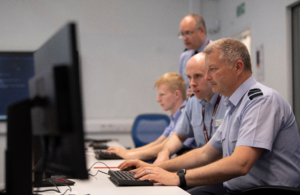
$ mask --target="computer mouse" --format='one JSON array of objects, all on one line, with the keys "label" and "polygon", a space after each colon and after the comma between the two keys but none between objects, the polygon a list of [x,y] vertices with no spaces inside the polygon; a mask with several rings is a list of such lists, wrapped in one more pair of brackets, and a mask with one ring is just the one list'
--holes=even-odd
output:
[{"label": "computer mouse", "polygon": [[128,167],[122,170],[123,171],[129,171],[137,168],[135,166],[131,166],[129,167]]}]

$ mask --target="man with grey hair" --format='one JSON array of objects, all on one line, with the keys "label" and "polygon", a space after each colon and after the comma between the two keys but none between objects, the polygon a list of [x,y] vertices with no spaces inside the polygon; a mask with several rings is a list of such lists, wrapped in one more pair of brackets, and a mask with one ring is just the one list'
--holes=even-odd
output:
[{"label": "man with grey hair", "polygon": [[[196,186],[211,185],[217,183],[224,182],[224,186],[227,190],[228,194],[241,194],[243,190],[259,186],[280,186],[300,188],[300,142],[298,130],[294,115],[290,106],[276,91],[257,82],[252,76],[250,56],[245,45],[237,40],[225,38],[216,41],[206,47],[203,52],[205,53],[206,78],[210,83],[214,92],[219,93],[228,97],[223,101],[228,108],[225,115],[223,122],[216,132],[207,144],[201,148],[192,151],[176,158],[154,165],[150,165],[136,161],[127,161],[120,165],[122,169],[135,164],[139,168],[135,177],[143,180],[148,179],[159,182],[165,185]],[[178,171],[174,173],[167,171]],[[180,170],[185,168],[189,170]],[[206,194],[202,192],[198,194]]]},{"label": "man with grey hair", "polygon": [[197,53],[199,53],[203,51],[204,47],[210,43],[211,42],[213,42],[207,38],[206,31],[206,27],[204,19],[200,16],[196,14],[189,14],[183,18],[180,24],[180,31],[178,35],[179,38],[182,39],[184,43],[186,48],[184,52],[182,53],[180,57],[179,72],[187,83],[187,96],[188,98],[192,94],[192,90],[190,88],[188,79],[185,72],[186,68],[186,64],[191,57]]}]

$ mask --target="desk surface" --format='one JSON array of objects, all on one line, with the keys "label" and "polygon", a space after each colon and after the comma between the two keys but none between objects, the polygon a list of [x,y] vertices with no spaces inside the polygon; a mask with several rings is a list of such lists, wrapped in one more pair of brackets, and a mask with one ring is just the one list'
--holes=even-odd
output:
[{"label": "desk surface", "polygon": [[[151,186],[135,186],[117,187],[109,180],[109,176],[105,174],[99,172],[95,177],[90,176],[89,180],[84,180],[70,179],[75,182],[76,182],[74,186],[71,186],[73,192],[67,191],[64,195],[96,195],[101,194],[118,195],[122,194],[123,195],[141,195],[139,194],[148,195],[164,194],[181,195],[190,194],[176,186],[165,186],[159,185]],[[96,162],[103,162],[110,167],[117,167],[124,160],[104,160],[98,161],[100,160],[95,159],[93,151],[89,149],[86,154],[86,158],[88,169]],[[108,169],[91,169],[90,173],[95,174],[99,170],[104,172],[108,172]],[[59,190],[63,193],[70,188],[66,187],[58,186]],[[59,194],[54,192],[43,192],[42,195]],[[105,165],[98,163],[93,166],[96,167],[102,167]],[[112,145],[119,145],[116,141],[109,144]],[[40,188],[40,190],[49,189],[55,189],[53,188]]]}]

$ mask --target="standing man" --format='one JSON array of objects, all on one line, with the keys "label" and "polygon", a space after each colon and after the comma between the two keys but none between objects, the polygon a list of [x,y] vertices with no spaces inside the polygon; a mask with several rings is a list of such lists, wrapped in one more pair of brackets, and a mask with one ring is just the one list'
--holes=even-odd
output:
[{"label": "standing man", "polygon": [[[158,164],[159,167],[151,167],[151,165],[137,161],[126,161],[120,165],[120,169],[132,165],[141,167],[135,176],[143,180],[148,179],[159,182],[166,185],[194,186],[199,185],[208,185],[223,182],[229,194],[241,194],[243,190],[254,187],[267,185],[274,186],[282,186],[300,188],[300,142],[298,130],[294,115],[290,106],[276,91],[259,83],[252,77],[251,62],[249,53],[245,45],[237,40],[225,38],[214,42],[206,47],[204,51],[205,54],[206,78],[210,83],[214,91],[228,97],[224,102],[228,108],[222,124],[209,142],[205,146],[173,159]],[[177,174],[167,171],[178,171]],[[179,169],[189,169],[187,171]]]},{"label": "standing man", "polygon": [[[170,111],[171,115],[171,121],[169,125],[158,139],[153,142],[141,147],[133,149],[126,150],[121,147],[117,146],[112,146],[107,149],[107,152],[116,154],[121,157],[125,159],[133,159],[150,160],[155,159],[169,138],[175,131],[175,126],[182,111],[186,104],[186,84],[180,74],[176,73],[166,73],[156,81],[154,87],[157,88],[157,101],[161,106],[164,111]],[[194,138],[189,138],[183,143],[183,147],[193,148],[197,147],[195,143]]]},{"label": "standing man", "polygon": [[227,108],[222,102],[224,101],[224,96],[219,95],[218,93],[214,93],[210,84],[205,78],[206,69],[204,63],[205,55],[202,53],[198,53],[188,60],[186,67],[186,75],[189,81],[190,86],[194,96],[190,97],[186,106],[183,111],[182,115],[176,125],[175,132],[164,146],[161,152],[159,153],[155,163],[161,162],[169,159],[169,155],[170,156],[179,151],[182,147],[185,140],[191,137],[195,139],[198,148],[204,146],[209,140],[213,135],[222,122]]},{"label": "standing man", "polygon": [[203,51],[204,47],[210,43],[211,41],[207,37],[206,32],[206,28],[204,19],[200,16],[196,14],[189,14],[183,18],[180,24],[180,31],[178,35],[179,38],[182,39],[184,43],[186,48],[184,52],[182,53],[180,57],[179,72],[187,83],[187,98],[189,98],[192,93],[192,91],[189,86],[188,79],[185,72],[186,70],[186,65],[189,59],[194,55],[198,53]]}]

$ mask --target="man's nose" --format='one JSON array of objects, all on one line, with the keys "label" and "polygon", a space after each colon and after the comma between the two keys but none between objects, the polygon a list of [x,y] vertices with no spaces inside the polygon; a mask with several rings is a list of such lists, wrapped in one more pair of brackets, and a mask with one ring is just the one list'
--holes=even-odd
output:
[{"label": "man's nose", "polygon": [[196,79],[192,78],[190,80],[190,84],[189,82],[190,86],[195,86],[196,84],[195,80]]},{"label": "man's nose", "polygon": [[211,80],[211,77],[208,71],[206,71],[205,76],[206,81],[207,80]]},{"label": "man's nose", "polygon": [[158,96],[156,100],[158,102],[160,102],[160,97]]}]

